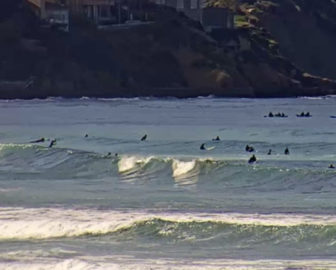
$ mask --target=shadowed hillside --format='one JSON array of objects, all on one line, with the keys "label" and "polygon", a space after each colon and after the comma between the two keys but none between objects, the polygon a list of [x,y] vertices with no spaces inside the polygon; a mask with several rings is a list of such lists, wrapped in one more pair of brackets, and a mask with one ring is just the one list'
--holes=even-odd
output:
[{"label": "shadowed hillside", "polygon": [[266,28],[278,43],[281,53],[302,69],[315,75],[336,79],[336,54],[335,50],[336,46],[336,2],[328,0],[283,0],[281,1],[273,0],[271,1],[252,1],[256,3],[249,6],[245,6],[246,13],[253,19],[253,17],[257,18],[256,25]]},{"label": "shadowed hillside", "polygon": [[[300,39],[288,38],[293,35],[286,34],[290,27],[283,26],[284,14],[288,13],[293,25],[298,23],[295,19],[301,20],[296,7],[287,5],[285,0],[281,6],[268,1],[250,1],[237,6],[236,29],[218,30],[209,35],[204,32],[200,24],[191,20],[169,8],[148,7],[147,12],[153,23],[126,29],[100,30],[81,18],[73,18],[70,33],[59,32],[55,29],[42,27],[35,16],[17,2],[4,0],[7,12],[0,12],[0,98],[27,98],[55,96],[73,97],[90,96],[102,97],[163,96],[188,97],[205,95],[257,97],[265,97],[333,94],[336,87],[333,81],[312,76],[305,73],[307,71],[315,75],[332,75],[332,69],[327,67],[327,63],[322,67],[317,66],[328,53],[316,51],[319,56],[314,62],[309,47],[314,46],[314,42],[304,47]],[[313,29],[319,29],[321,23],[327,24],[330,29],[324,31],[323,37],[333,40],[331,23],[324,20]],[[303,17],[318,16],[307,12]],[[290,31],[294,31],[299,26],[293,26]],[[314,9],[307,6],[307,10]]]}]

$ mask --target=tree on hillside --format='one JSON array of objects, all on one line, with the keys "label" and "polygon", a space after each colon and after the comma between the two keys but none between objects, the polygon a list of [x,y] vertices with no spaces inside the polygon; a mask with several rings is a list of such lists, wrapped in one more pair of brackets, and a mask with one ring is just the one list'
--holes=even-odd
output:
[{"label": "tree on hillside", "polygon": [[211,7],[217,7],[228,8],[232,10],[236,10],[238,4],[238,0],[206,0],[206,6]]}]

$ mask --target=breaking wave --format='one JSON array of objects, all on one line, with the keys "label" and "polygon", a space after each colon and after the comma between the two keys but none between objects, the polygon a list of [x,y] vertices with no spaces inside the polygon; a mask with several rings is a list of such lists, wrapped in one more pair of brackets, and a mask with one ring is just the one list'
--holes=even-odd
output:
[{"label": "breaking wave", "polygon": [[335,171],[327,168],[328,164],[324,161],[318,161],[308,160],[304,161],[292,160],[262,160],[253,165],[248,164],[246,160],[241,158],[225,160],[221,159],[194,157],[178,157],[123,155],[117,156],[70,149],[54,148],[47,148],[35,145],[4,144],[0,146],[0,179],[14,179],[29,179],[33,178],[45,180],[58,179],[101,179],[107,177],[116,177],[126,181],[139,181],[143,180],[168,181],[181,185],[187,185],[201,183],[215,184],[224,181],[228,187],[232,186],[252,187],[265,186],[269,188],[286,189],[304,188],[308,191],[319,188],[323,181],[323,188],[328,190],[336,188],[333,182]]},{"label": "breaking wave", "polygon": [[111,235],[126,240],[128,236],[166,238],[173,240],[187,241],[191,239],[204,240],[215,237],[224,238],[228,241],[236,242],[241,241],[273,241],[278,242],[285,241],[289,242],[310,241],[318,240],[329,246],[336,246],[336,216],[330,215],[276,214],[267,215],[255,214],[215,213],[184,213],[162,212],[130,211],[83,209],[41,208],[0,208],[0,241],[23,239],[41,239],[71,237],[92,237],[104,235]]}]

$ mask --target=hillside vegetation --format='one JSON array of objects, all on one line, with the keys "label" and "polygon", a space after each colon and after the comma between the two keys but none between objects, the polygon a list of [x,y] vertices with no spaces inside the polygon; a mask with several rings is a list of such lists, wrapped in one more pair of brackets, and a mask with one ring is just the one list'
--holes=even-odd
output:
[{"label": "hillside vegetation", "polygon": [[[300,8],[292,4],[296,1],[283,0],[280,5],[275,1],[241,1],[240,5],[233,8],[237,10],[236,29],[230,30],[218,30],[209,35],[204,32],[200,24],[192,21],[171,9],[149,7],[147,11],[153,23],[126,29],[98,30],[88,22],[80,18],[73,19],[70,33],[64,33],[53,29],[42,27],[37,19],[17,2],[8,0],[2,0],[7,4],[7,12],[0,12],[0,98],[28,98],[53,96],[76,97],[85,96],[108,97],[125,96],[165,96],[188,97],[203,95],[263,97],[333,94],[336,87],[334,81],[317,77],[306,73],[334,78],[331,62],[333,57],[331,47],[334,38],[333,31],[332,9],[327,5],[309,6],[310,0],[301,0]],[[317,46],[318,40],[304,42],[295,36],[299,30],[298,22],[304,19],[305,25],[309,18],[314,18],[310,23],[310,29],[325,39],[326,44],[322,47],[323,53]],[[6,81],[17,82],[28,80],[33,77],[33,84],[26,89],[4,86]],[[223,0],[212,3],[219,6],[235,3]],[[305,30],[302,37],[308,34],[309,30]],[[289,48],[297,48],[295,53]],[[299,8],[302,15],[297,15]],[[328,48],[330,52],[327,62]],[[321,10],[316,13],[311,10]],[[316,55],[314,62],[312,55]]]}]

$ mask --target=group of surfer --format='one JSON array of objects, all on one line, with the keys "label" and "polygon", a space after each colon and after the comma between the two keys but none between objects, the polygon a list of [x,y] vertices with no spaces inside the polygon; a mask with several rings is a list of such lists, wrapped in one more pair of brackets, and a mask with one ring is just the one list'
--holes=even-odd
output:
[{"label": "group of surfer", "polygon": [[[282,112],[283,113],[278,112],[278,113],[269,112],[267,116],[266,114],[264,117],[268,117],[271,118],[275,117],[282,118],[286,118],[289,116],[287,115],[286,114]],[[313,116],[309,113],[311,112],[301,112],[300,114],[296,114],[297,117],[311,117]]]},{"label": "group of surfer", "polygon": [[282,112],[283,113],[278,112],[280,113],[275,113],[273,114],[272,112],[268,112],[270,113],[266,116],[264,117],[270,117],[271,118],[275,117],[286,118],[289,116],[287,115],[286,115]]},{"label": "group of surfer", "polygon": [[310,112],[305,112],[307,113],[303,112],[300,112],[302,113],[295,115],[298,117],[311,117],[311,116]]},{"label": "group of surfer", "polygon": [[[47,141],[43,136],[42,138],[32,141],[28,142],[31,143],[45,143],[43,142]],[[47,147],[51,148],[55,145],[56,145],[57,140],[56,139],[52,139],[50,142],[49,146]]]},{"label": "group of surfer", "polygon": [[[248,161],[248,163],[253,163],[257,161],[257,159],[255,155],[252,155]],[[245,150],[247,152],[254,152],[254,148],[252,146],[246,145]],[[284,154],[287,155],[291,154],[290,153],[288,147],[286,147],[285,151],[284,149]],[[271,155],[272,153],[272,149],[269,149],[267,153],[267,155]]]},{"label": "group of surfer", "polygon": [[[251,152],[249,153],[255,152],[254,146],[246,145],[245,150],[247,152]],[[255,155],[254,154],[249,158],[248,163],[253,163],[257,161],[257,159]],[[210,150],[214,148],[206,148],[205,143],[202,143],[200,147],[200,150]],[[285,156],[290,154],[290,152],[287,146],[284,151]],[[218,135],[216,138],[212,139],[212,141],[220,141],[220,139]],[[269,149],[267,153],[267,155],[271,155],[272,153],[272,149]]]},{"label": "group of surfer", "polygon": [[[247,145],[246,144],[245,151],[250,153],[255,152],[255,150],[253,146]],[[47,141],[48,140],[43,137],[42,138],[32,141],[29,142],[31,143],[43,143]],[[249,158],[248,163],[254,163],[258,160],[254,154]],[[57,140],[53,138],[50,142],[48,147],[51,148],[56,145]],[[210,150],[214,148],[206,148],[205,143],[204,143],[200,145],[200,150]],[[285,156],[290,154],[288,147],[287,146],[285,150],[284,151]],[[141,137],[140,141],[145,141],[147,138],[147,134]],[[216,137],[211,140],[213,141],[219,141],[221,140],[219,136],[216,136]],[[272,149],[268,149],[267,155],[271,155],[272,153]],[[333,169],[335,169],[335,166],[331,163],[328,168]],[[104,157],[108,158],[112,156],[110,152]],[[307,116],[299,116],[302,117],[310,117],[310,116],[309,112],[304,115],[309,115]],[[84,137],[88,139],[88,134],[85,134]],[[118,153],[117,153],[113,156],[118,157]]]},{"label": "group of surfer", "polygon": [[[249,153],[255,152],[254,146],[246,145],[245,150],[247,152],[251,152]],[[250,164],[255,163],[257,160],[257,158],[254,154],[249,158],[248,163]],[[289,149],[287,146],[284,151],[284,155],[289,155],[290,153]],[[200,147],[201,150],[210,150],[206,148],[204,142]],[[331,169],[335,169],[335,166],[332,164],[330,164],[328,168]],[[269,149],[267,153],[267,155],[272,155],[272,149]],[[212,141],[217,141],[216,139],[212,139]],[[219,138],[218,136],[215,138]]]},{"label": "group of surfer", "polygon": [[[49,139],[47,139],[43,137],[42,138],[28,142],[33,144],[38,143],[43,143],[47,141],[49,141]],[[51,148],[56,145],[57,140],[56,139],[52,139],[49,144],[48,148]],[[110,152],[103,157],[108,158],[112,157],[112,153]],[[144,141],[147,139],[147,134],[146,134],[139,140]],[[86,134],[85,133],[84,138],[88,138],[89,136],[90,135]],[[115,153],[114,157],[118,157],[118,153]]]}]

